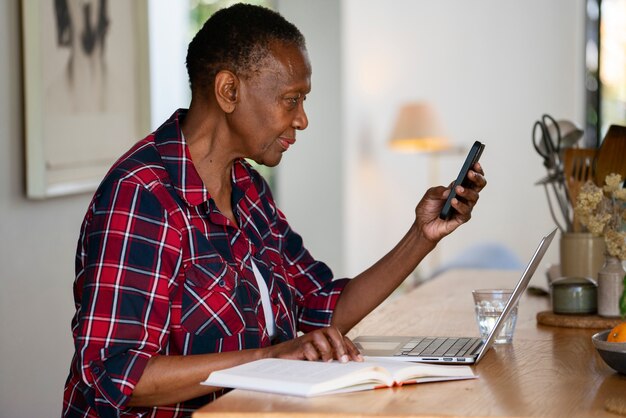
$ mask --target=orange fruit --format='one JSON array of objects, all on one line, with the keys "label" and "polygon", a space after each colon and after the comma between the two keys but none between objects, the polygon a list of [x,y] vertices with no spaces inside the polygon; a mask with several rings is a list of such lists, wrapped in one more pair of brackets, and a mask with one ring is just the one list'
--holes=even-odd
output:
[{"label": "orange fruit", "polygon": [[609,333],[607,337],[607,342],[626,342],[626,322],[622,322],[624,323],[619,324],[612,329]]}]

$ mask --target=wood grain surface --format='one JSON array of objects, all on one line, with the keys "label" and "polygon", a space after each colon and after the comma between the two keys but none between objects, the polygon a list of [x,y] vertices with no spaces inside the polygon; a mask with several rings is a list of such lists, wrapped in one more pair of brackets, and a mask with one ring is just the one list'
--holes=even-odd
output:
[{"label": "wood grain surface", "polygon": [[[617,374],[604,363],[592,346],[591,335],[598,330],[546,326],[536,323],[536,313],[549,310],[549,298],[525,295],[520,302],[517,326],[512,344],[496,346],[473,368],[480,378],[472,380],[430,383],[313,398],[302,398],[238,390],[233,391],[195,412],[193,418],[224,417],[333,417],[340,418],[375,417],[568,417],[617,417],[604,409],[606,399],[626,399],[626,376]],[[476,336],[478,331],[474,316],[471,289],[479,288],[513,287],[520,273],[508,271],[480,270],[454,270],[422,285],[403,296],[388,301],[362,321],[349,334],[350,338],[359,335],[439,335]]]}]

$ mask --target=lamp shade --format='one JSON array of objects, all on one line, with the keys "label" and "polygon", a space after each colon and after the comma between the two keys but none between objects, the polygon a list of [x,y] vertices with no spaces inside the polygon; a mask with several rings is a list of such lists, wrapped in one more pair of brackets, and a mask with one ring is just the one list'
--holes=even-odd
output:
[{"label": "lamp shade", "polygon": [[434,109],[428,104],[423,102],[407,103],[401,108],[396,120],[391,138],[389,144],[392,149],[400,151],[411,152],[434,152],[448,150],[451,146],[444,134]]}]

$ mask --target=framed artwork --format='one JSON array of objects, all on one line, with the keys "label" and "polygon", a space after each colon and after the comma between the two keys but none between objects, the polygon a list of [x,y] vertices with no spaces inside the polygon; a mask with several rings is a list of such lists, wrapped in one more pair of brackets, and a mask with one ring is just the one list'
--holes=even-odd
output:
[{"label": "framed artwork", "polygon": [[40,199],[95,190],[111,165],[136,141],[148,134],[150,125],[148,29],[147,0],[119,1],[97,0],[22,0],[22,6],[26,175],[26,193],[29,198]]}]

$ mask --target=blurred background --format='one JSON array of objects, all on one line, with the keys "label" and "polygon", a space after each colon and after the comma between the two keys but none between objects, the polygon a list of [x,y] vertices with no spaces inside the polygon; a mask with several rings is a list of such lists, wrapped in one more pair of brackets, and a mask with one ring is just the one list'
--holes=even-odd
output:
[{"label": "blurred background", "polygon": [[[593,141],[599,130],[596,104],[598,52],[587,41],[597,35],[588,25],[600,16],[598,3],[582,0],[473,1],[453,0],[396,0],[392,2],[368,0],[277,0],[265,2],[298,26],[306,38],[313,69],[312,91],[305,102],[310,124],[276,169],[263,171],[273,184],[277,201],[314,256],[327,262],[338,277],[355,275],[387,253],[412,224],[416,204],[430,185],[451,183],[475,139],[487,144],[481,160],[489,182],[469,223],[444,240],[416,271],[413,280],[428,278],[474,248],[492,244],[520,261],[528,260],[540,238],[554,227],[543,189],[533,184],[546,174],[541,160],[531,145],[532,123],[546,113],[557,119],[566,119],[585,129],[585,140]],[[74,312],[72,288],[76,239],[92,193],[84,192],[43,199],[28,199],[25,190],[25,123],[22,6],[30,1],[0,1],[0,293],[0,417],[55,417],[61,414],[62,391],[72,353],[70,322]],[[176,108],[188,106],[189,94],[185,66],[186,44],[211,11],[231,2],[147,0],[147,29],[149,44],[149,131],[159,126]],[[442,153],[401,153],[388,147],[400,109],[412,102],[427,103],[436,113],[440,128],[452,148]],[[558,245],[553,244],[543,264],[558,263]],[[544,285],[543,272],[533,279]],[[623,42],[617,58],[624,60]]]}]

